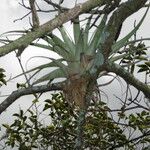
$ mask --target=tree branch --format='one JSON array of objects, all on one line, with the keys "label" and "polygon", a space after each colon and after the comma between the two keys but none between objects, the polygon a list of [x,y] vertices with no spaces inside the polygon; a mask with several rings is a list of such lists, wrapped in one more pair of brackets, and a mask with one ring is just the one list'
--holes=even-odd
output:
[{"label": "tree branch", "polygon": [[5,55],[15,50],[16,49],[23,47],[27,47],[30,43],[38,38],[39,38],[45,35],[49,32],[50,32],[56,28],[60,26],[68,21],[73,19],[79,15],[80,14],[85,13],[83,12],[88,12],[92,9],[98,6],[103,6],[101,5],[105,4],[105,0],[88,0],[87,2],[77,5],[73,8],[63,13],[62,13],[53,19],[42,25],[38,28],[33,31],[29,32],[25,35],[19,38],[13,42],[8,44],[1,47],[0,48],[0,57]]},{"label": "tree branch", "polygon": [[14,91],[0,104],[0,114],[4,111],[16,100],[22,96],[27,95],[28,95],[36,93],[41,93],[45,92],[52,91],[62,90],[63,83],[56,83],[54,84],[50,84],[38,86],[32,87],[27,88]]},{"label": "tree branch", "polygon": [[34,29],[39,27],[40,24],[39,19],[35,5],[35,0],[29,0],[29,2],[31,9],[32,15],[32,19],[33,27]]},{"label": "tree branch", "polygon": [[105,37],[103,44],[102,42],[102,46],[103,56],[104,54],[106,61],[111,51],[111,45],[112,47],[114,40],[115,42],[115,38],[117,34],[120,29],[120,27],[125,20],[127,18],[131,15],[136,12],[143,7],[144,7],[144,4],[148,1],[146,0],[130,0],[126,2],[121,4],[115,12],[114,10],[114,12],[110,18],[106,27],[105,34],[106,34]]},{"label": "tree branch", "polygon": [[107,71],[116,73],[118,75],[123,78],[126,82],[130,84],[139,90],[143,92],[146,97],[150,99],[150,86],[145,84],[137,79],[131,74],[129,72],[119,65],[114,63],[108,63],[106,67]]}]

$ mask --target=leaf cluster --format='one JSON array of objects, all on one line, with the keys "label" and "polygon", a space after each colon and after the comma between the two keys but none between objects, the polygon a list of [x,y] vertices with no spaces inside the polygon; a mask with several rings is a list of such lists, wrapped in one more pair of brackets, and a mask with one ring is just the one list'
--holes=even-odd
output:
[{"label": "leaf cluster", "polygon": [[[66,149],[73,149],[75,144],[77,125],[77,121],[79,110],[72,108],[63,97],[62,93],[55,93],[57,94],[52,94],[52,98],[45,100],[45,104],[43,110],[44,113],[48,114],[49,120],[49,124],[44,124],[40,121],[39,117],[36,113],[31,110],[28,110],[28,116],[22,110],[17,114],[13,114],[16,118],[11,125],[5,124],[3,125],[6,129],[8,136],[6,143],[9,146],[13,147],[17,146],[21,150],[25,148],[29,150],[33,148],[41,149],[52,148],[53,150]],[[84,132],[83,136],[84,142],[83,147],[84,149],[88,148],[93,149],[115,149],[115,147],[120,147],[124,148],[125,147],[129,149],[129,150],[133,150],[136,142],[128,137],[125,132],[124,128],[131,128],[141,132],[142,136],[139,140],[138,144],[146,144],[150,141],[147,135],[149,131],[149,125],[150,119],[149,117],[150,113],[146,111],[142,111],[141,113],[137,113],[136,115],[132,114],[128,115],[124,114],[124,117],[121,118],[123,122],[127,121],[126,126],[120,125],[111,118],[109,114],[109,109],[103,101],[99,101],[97,102],[91,102],[91,103],[87,111],[84,127],[83,128]]]},{"label": "leaf cluster", "polygon": [[[133,73],[135,71],[135,67],[137,66],[141,69],[138,69],[138,72],[147,72],[148,75],[149,71],[149,61],[147,57],[147,48],[144,43],[141,43],[141,42],[137,44],[133,43],[130,44],[126,47],[120,52],[117,52],[123,56],[120,61],[121,65],[128,68],[131,73]],[[142,65],[141,63],[142,61]]]}]

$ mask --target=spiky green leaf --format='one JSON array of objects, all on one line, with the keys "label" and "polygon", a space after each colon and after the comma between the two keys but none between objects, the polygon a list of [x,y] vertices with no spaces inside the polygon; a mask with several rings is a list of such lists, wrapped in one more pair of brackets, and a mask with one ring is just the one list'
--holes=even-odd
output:
[{"label": "spiky green leaf", "polygon": [[67,51],[71,54],[72,54],[70,50],[70,49],[67,44],[58,37],[55,35],[51,33],[50,35],[49,33],[49,37],[46,38],[48,39],[46,39],[49,44],[53,46],[53,47],[58,46],[63,49]]},{"label": "spiky green leaf", "polygon": [[[35,67],[27,71],[16,76],[10,79],[12,80],[21,76],[25,74],[32,73],[30,72],[36,71],[32,77],[39,73],[42,69],[44,69],[52,67],[58,67],[58,66],[55,62],[51,61],[53,62],[42,64],[44,65],[40,65],[37,67]],[[60,62],[64,60],[62,58],[57,60],[60,61]]]},{"label": "spiky green leaf", "polygon": [[83,34],[83,41],[84,47],[83,51],[86,52],[88,48],[88,43],[89,33],[91,22],[92,16],[90,16],[87,21]]},{"label": "spiky green leaf", "polygon": [[60,41],[62,40],[58,38],[54,35],[53,34],[53,39],[49,38],[51,37],[47,37],[43,38],[53,47],[51,47],[48,49],[56,53],[60,56],[64,58],[66,60],[72,61],[71,60],[75,58],[73,57],[72,52],[71,54],[69,50],[63,41]]},{"label": "spiky green leaf", "polygon": [[92,37],[91,38],[90,42],[89,43],[89,50],[88,48],[89,54],[91,54],[96,51],[97,47],[98,48],[101,41],[101,39],[103,35],[102,34],[104,30],[106,23],[107,19],[107,15],[104,15],[100,23],[94,33]]},{"label": "spiky green leaf", "polygon": [[80,26],[79,17],[77,17],[73,22],[73,28],[74,38],[75,44],[77,44],[79,40],[80,33],[81,31],[80,30]]},{"label": "spiky green leaf", "polygon": [[83,30],[82,29],[79,37],[79,39],[80,39],[76,45],[75,50],[75,55],[76,61],[79,61],[80,59],[80,55],[84,50],[83,51],[84,47],[84,36],[83,38],[84,34],[83,36]]},{"label": "spiky green leaf", "polygon": [[46,81],[50,81],[57,78],[66,78],[66,76],[62,70],[62,69],[59,68],[55,70],[50,72],[47,74],[43,76],[34,82],[34,84],[36,84],[41,83]]},{"label": "spiky green leaf", "polygon": [[64,28],[65,27],[60,27],[59,30],[61,34],[64,41],[64,42],[68,48],[69,50],[69,52],[70,50],[73,55],[75,52],[75,46],[73,42],[69,36],[69,34],[67,34],[67,33]]},{"label": "spiky green leaf", "polygon": [[32,43],[31,45],[41,48],[48,49],[46,50],[51,50],[53,48],[49,45],[48,45],[37,43]]},{"label": "spiky green leaf", "polygon": [[68,67],[63,63],[61,62],[63,61],[56,60],[52,58],[51,59],[55,64],[58,68],[59,67],[66,76],[69,74],[68,71]]},{"label": "spiky green leaf", "polygon": [[114,44],[113,43],[112,50],[111,54],[115,53],[121,48],[126,45],[126,43],[131,37],[132,36],[135,34],[143,22],[148,12],[149,8],[148,8],[145,13],[144,15],[136,27],[122,39],[117,42]]}]

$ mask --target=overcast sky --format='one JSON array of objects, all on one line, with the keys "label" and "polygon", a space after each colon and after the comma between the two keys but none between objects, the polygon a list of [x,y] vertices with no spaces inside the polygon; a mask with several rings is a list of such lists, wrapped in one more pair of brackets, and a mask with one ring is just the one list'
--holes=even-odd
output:
[{"label": "overcast sky", "polygon": [[[28,17],[22,20],[23,21],[12,22],[16,19],[20,18],[27,13],[27,10],[17,4],[19,0],[0,0],[0,28],[0,34],[5,33],[3,32],[21,29],[27,29],[30,27],[29,23],[29,19]],[[19,66],[18,67],[18,62],[16,58],[14,53],[10,53],[12,54],[7,55],[4,57],[0,58],[0,67],[4,67],[4,69],[6,69],[7,78],[8,78],[12,75],[17,75],[21,70]],[[27,98],[22,97],[22,99],[15,103],[9,108],[7,109],[6,113],[3,113],[0,117],[0,123],[2,122],[6,122],[9,120],[8,115],[10,117],[12,113],[14,113],[17,109],[15,108],[19,108],[18,105],[25,107],[23,108],[28,108],[31,103],[31,96]],[[121,35],[122,36],[124,35],[133,28],[133,24],[135,20],[139,21],[142,16],[141,15],[146,11],[141,10],[128,19],[127,20],[124,24],[123,29]],[[49,52],[45,50],[37,49],[29,47],[23,54],[22,57],[23,64],[25,65],[25,63],[31,56],[36,55],[49,55]],[[150,37],[149,26],[150,28],[150,16],[148,13],[146,20],[143,24],[138,32],[138,36],[141,37],[141,36],[146,37]],[[4,86],[0,91],[2,95],[4,94],[8,94],[15,89],[15,85],[14,83],[18,81],[11,81],[13,82],[9,83],[7,87]],[[54,17],[54,12],[53,14],[49,14],[43,15],[45,14],[40,14],[40,16],[41,22],[44,22],[48,20],[53,17]],[[68,6],[73,6],[74,2],[73,4],[71,0],[66,1],[65,6],[70,7]],[[111,90],[112,88],[112,92],[116,92],[116,85],[112,85]],[[21,78],[17,80],[19,81],[17,82],[21,82],[23,78]],[[47,6],[43,5],[42,7],[48,9]],[[35,62],[31,63],[31,67],[33,65],[34,67]],[[0,103],[5,98],[0,98]],[[37,64],[40,61],[35,60]],[[116,82],[118,88],[119,84],[119,83]],[[109,93],[109,91],[105,90]],[[56,56],[55,54],[54,57]]]}]

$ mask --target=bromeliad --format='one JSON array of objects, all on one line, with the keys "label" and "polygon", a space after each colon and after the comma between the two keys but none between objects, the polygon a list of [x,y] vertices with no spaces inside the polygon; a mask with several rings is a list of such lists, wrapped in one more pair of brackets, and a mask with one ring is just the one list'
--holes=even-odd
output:
[{"label": "bromeliad", "polygon": [[[57,67],[57,69],[51,71],[45,75],[36,80],[34,83],[35,84],[41,83],[46,81],[50,81],[57,78],[64,78],[66,79],[63,93],[70,104],[74,104],[80,107],[80,108],[84,108],[86,104],[85,100],[85,96],[92,77],[92,76],[96,74],[95,83],[99,75],[97,74],[100,67],[103,66],[105,60],[103,54],[101,47],[105,40],[108,33],[106,32],[107,20],[107,15],[104,15],[92,35],[90,34],[92,21],[92,16],[88,18],[84,28],[81,28],[81,23],[78,16],[73,22],[73,36],[74,34],[73,40],[68,34],[63,26],[59,27],[59,32],[61,33],[62,39],[52,33],[48,33],[43,39],[47,42],[47,45],[36,43],[32,44],[38,47],[45,48],[58,54],[62,58],[60,59],[49,58],[52,62],[37,67],[30,70],[27,72],[31,72],[37,70],[34,75],[41,71],[42,69],[46,68]],[[137,26],[126,36],[122,39],[116,42],[112,45],[112,49],[107,61],[111,61],[116,60],[114,54],[118,52],[122,47],[126,45],[126,43],[133,34],[137,31],[139,27],[142,23],[147,13],[147,11]],[[93,89],[93,94],[95,91]],[[95,89],[95,87],[92,88]],[[97,85],[92,85],[95,86]]]}]

